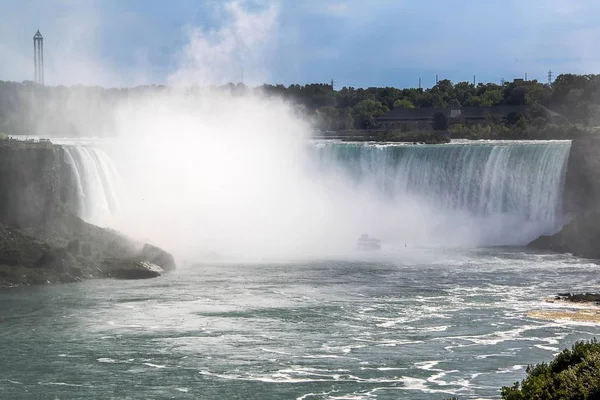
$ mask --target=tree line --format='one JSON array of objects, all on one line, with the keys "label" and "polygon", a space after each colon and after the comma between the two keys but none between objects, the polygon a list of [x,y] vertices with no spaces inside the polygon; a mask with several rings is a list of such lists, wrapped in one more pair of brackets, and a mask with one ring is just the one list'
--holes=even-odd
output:
[{"label": "tree line", "polygon": [[[264,85],[252,88],[239,84],[227,84],[217,89],[237,94],[252,91],[283,98],[295,104],[300,112],[315,123],[315,129],[330,131],[376,128],[376,118],[395,107],[410,108],[456,108],[474,106],[520,105],[541,105],[564,116],[566,123],[583,127],[600,127],[600,75],[586,75],[562,74],[551,85],[533,80],[529,81],[517,80],[500,84],[460,82],[454,83],[449,80],[441,80],[434,86],[428,89],[383,87],[360,88],[346,87],[336,91],[330,84],[284,85]],[[121,89],[77,86],[42,86],[26,81],[21,83],[0,81],[0,132],[12,134],[56,132],[63,135],[94,134],[85,130],[91,127],[99,131],[110,131],[110,119],[105,117],[122,101],[132,97],[158,92],[167,88],[155,85]],[[544,126],[545,122],[538,120],[535,126]],[[533,123],[524,119],[520,126]]]}]

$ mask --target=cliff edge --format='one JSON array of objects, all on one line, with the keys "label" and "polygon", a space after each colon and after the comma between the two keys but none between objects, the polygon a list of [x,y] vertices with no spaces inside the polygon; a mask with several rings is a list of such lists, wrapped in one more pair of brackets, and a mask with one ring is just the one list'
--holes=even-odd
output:
[{"label": "cliff edge", "polygon": [[600,259],[600,138],[592,137],[585,137],[572,141],[567,168],[564,197],[564,212],[571,220],[557,233],[550,236],[542,236],[532,242],[527,246],[538,249],[566,253],[570,253],[577,256],[594,259]]},{"label": "cliff edge", "polygon": [[0,286],[7,286],[79,281],[83,279],[109,277],[132,279],[155,277],[176,267],[173,256],[158,247],[140,244],[118,232],[89,224],[78,217],[78,198],[73,166],[65,162],[64,149],[47,141],[41,142],[27,142],[11,140],[0,140]]}]

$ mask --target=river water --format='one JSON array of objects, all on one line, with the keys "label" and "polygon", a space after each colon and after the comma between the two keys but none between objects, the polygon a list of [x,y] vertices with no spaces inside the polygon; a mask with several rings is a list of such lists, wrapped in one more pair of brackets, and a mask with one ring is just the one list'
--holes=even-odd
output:
[{"label": "river water", "polygon": [[537,320],[526,316],[529,311],[567,307],[542,301],[544,297],[558,292],[593,290],[598,284],[598,267],[591,262],[564,255],[534,253],[519,248],[439,249],[408,247],[370,255],[350,255],[347,259],[300,263],[244,264],[208,264],[184,266],[173,274],[147,281],[96,280],[73,284],[0,289],[0,399],[200,399],[390,399],[499,398],[499,389],[525,377],[525,365],[550,360],[557,352],[579,340],[600,335],[600,327],[591,323]]}]

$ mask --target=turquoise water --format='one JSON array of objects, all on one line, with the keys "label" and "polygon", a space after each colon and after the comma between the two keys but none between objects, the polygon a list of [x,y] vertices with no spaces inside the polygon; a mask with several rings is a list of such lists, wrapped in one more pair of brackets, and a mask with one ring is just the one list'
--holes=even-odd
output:
[{"label": "turquoise water", "polygon": [[598,325],[537,320],[526,316],[528,311],[560,307],[541,300],[555,292],[593,290],[598,284],[598,266],[570,256],[534,253],[512,248],[435,250],[408,248],[375,255],[351,255],[345,260],[255,265],[209,264],[184,267],[174,274],[147,281],[96,280],[76,284],[0,289],[0,399],[72,399],[91,398],[114,399],[224,399],[442,399],[454,395],[463,398],[498,398],[500,388],[524,377],[525,364],[550,360],[558,351],[578,340],[600,335]]}]

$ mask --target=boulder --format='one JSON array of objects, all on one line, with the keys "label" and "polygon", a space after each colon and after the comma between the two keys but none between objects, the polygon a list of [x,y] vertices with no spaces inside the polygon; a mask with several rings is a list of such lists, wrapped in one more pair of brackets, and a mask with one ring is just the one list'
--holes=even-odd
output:
[{"label": "boulder", "polygon": [[159,277],[165,271],[157,265],[147,261],[136,259],[108,259],[104,261],[104,271],[108,277],[120,279],[146,279]]},{"label": "boulder", "polygon": [[141,252],[140,257],[150,262],[159,266],[165,271],[171,271],[175,269],[176,265],[173,256],[169,253],[153,245],[149,244],[145,244]]}]

